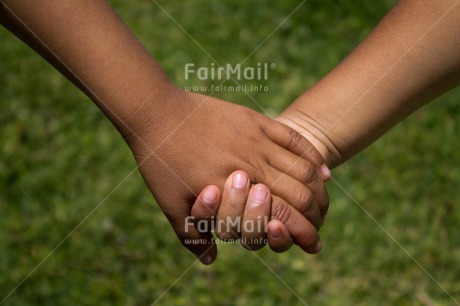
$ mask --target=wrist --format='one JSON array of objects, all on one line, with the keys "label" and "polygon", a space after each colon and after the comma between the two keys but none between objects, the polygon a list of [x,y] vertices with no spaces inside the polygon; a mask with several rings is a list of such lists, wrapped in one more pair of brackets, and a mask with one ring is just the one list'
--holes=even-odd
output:
[{"label": "wrist", "polygon": [[153,85],[144,95],[131,98],[126,101],[122,101],[125,105],[120,113],[115,114],[116,120],[112,119],[112,115],[105,113],[110,118],[125,140],[130,146],[133,142],[137,142],[145,137],[156,137],[161,131],[166,129],[169,121],[168,118],[172,118],[180,110],[181,94],[182,91],[166,78]]},{"label": "wrist", "polygon": [[333,168],[342,163],[342,158],[340,153],[334,144],[328,137],[323,126],[310,115],[295,109],[288,108],[275,119],[296,131],[306,138],[316,149],[323,157],[329,168]]}]

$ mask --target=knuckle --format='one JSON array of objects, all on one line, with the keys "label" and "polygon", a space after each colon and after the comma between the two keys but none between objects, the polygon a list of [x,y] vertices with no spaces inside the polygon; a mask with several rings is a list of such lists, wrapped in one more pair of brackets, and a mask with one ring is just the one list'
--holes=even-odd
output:
[{"label": "knuckle", "polygon": [[245,121],[243,122],[250,122],[254,128],[256,128],[257,131],[263,134],[266,126],[266,117],[255,111],[248,109],[244,109],[244,112],[243,117]]},{"label": "knuckle", "polygon": [[316,181],[318,178],[318,173],[315,167],[310,163],[306,161],[305,161],[300,164],[301,169],[302,177],[302,182],[305,184],[309,184]]},{"label": "knuckle", "polygon": [[300,213],[304,215],[308,214],[312,207],[314,202],[314,196],[312,192],[308,191],[303,191],[295,193],[294,192],[294,196],[293,200],[296,205],[295,206]]},{"label": "knuckle", "polygon": [[261,116],[261,114],[257,112],[249,112],[249,119],[253,121],[250,122],[256,122],[261,132],[264,133],[267,125],[267,120],[266,116]]},{"label": "knuckle", "polygon": [[258,169],[257,174],[258,178],[258,182],[265,182],[267,177],[266,170],[265,172],[264,168],[259,165],[258,164]]},{"label": "knuckle", "polygon": [[290,218],[291,216],[291,212],[290,207],[287,203],[278,201],[274,203],[273,202],[272,213],[272,218],[281,222],[285,224]]},{"label": "knuckle", "polygon": [[312,145],[310,145],[305,148],[304,147],[305,155],[307,156],[314,160],[315,160],[317,156],[319,156],[318,152],[314,146]]},{"label": "knuckle", "polygon": [[260,161],[251,161],[247,163],[250,165],[250,170],[252,170],[247,172],[252,173],[254,174],[254,177],[257,183],[262,183],[266,181],[267,175],[265,168],[261,163]]},{"label": "knuckle", "polygon": [[244,207],[246,203],[246,199],[248,194],[248,190],[246,189],[231,189],[229,193],[228,197],[226,200],[226,202],[221,204],[222,206],[227,207],[228,210],[234,212],[239,212],[244,210]]},{"label": "knuckle", "polygon": [[288,147],[290,148],[297,147],[299,144],[302,138],[301,138],[302,136],[294,130],[289,128],[288,131],[288,135],[289,143]]}]

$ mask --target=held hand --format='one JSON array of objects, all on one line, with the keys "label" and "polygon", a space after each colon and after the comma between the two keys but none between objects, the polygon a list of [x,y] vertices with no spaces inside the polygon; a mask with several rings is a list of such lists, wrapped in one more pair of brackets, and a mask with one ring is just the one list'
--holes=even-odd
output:
[{"label": "held hand", "polygon": [[[192,208],[192,214],[198,231],[203,233],[214,228],[217,236],[223,240],[240,238],[243,246],[250,250],[257,250],[261,248],[268,242],[271,249],[277,252],[285,252],[295,243],[308,253],[318,253],[321,249],[321,244],[317,231],[319,227],[315,228],[309,221],[305,219],[305,214],[301,214],[294,208],[276,196],[272,196],[269,189],[264,184],[257,184],[251,187],[247,185],[243,188],[235,188],[233,183],[236,178],[248,175],[243,171],[236,171],[229,176],[224,187],[222,198],[218,187],[211,185],[203,189]],[[215,249],[205,255],[214,260],[216,256]],[[206,242],[207,246],[213,244],[214,241],[211,236]],[[323,220],[327,210],[325,206],[320,220]],[[229,225],[238,225],[229,230]],[[228,235],[225,231],[230,231],[232,235]]]},{"label": "held hand", "polygon": [[[318,228],[321,223],[321,206],[324,213],[327,208],[328,199],[324,186],[319,184],[318,174],[324,162],[321,156],[308,141],[289,128],[250,109],[198,94],[185,92],[177,89],[161,93],[152,104],[146,102],[131,115],[129,132],[121,130],[135,157],[144,180],[170,222],[180,241],[204,263],[210,263],[203,256],[211,247],[211,252],[216,252],[214,245],[196,243],[188,239],[209,239],[211,234],[198,232],[193,226],[187,226],[193,203],[202,189],[212,183],[222,187],[229,174],[238,169],[244,170],[249,176],[245,185],[249,186],[249,182],[262,183],[270,187],[276,205],[278,217],[283,221],[290,220],[290,215],[295,213],[292,207],[309,217]],[[302,242],[304,247],[310,247],[316,239],[316,231],[312,225],[308,228],[311,237],[306,237]],[[318,185],[318,194],[314,194],[306,184]],[[160,111],[165,115],[155,121],[153,114]],[[305,232],[304,228],[299,227],[293,235]],[[164,105],[163,109],[152,109],[154,105]],[[164,104],[159,102],[158,98],[164,100]],[[242,185],[241,179],[237,184]],[[299,219],[301,214],[297,212]]]}]

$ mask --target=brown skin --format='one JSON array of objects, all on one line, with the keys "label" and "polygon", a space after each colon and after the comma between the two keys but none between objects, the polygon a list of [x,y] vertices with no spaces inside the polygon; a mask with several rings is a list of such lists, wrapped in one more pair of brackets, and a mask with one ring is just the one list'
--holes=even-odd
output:
[{"label": "brown skin", "polygon": [[[284,165],[295,165],[307,162],[294,153],[303,154],[304,148],[312,146],[302,137],[293,141],[289,139],[290,130],[283,125],[249,109],[213,98],[186,92],[178,92],[176,97],[171,99],[180,102],[183,106],[174,114],[164,118],[165,122],[150,121],[138,135],[139,139],[135,137],[128,137],[128,142],[139,165],[139,169],[152,193],[183,243],[198,256],[204,253],[207,247],[198,245],[192,246],[185,242],[185,238],[204,238],[197,231],[185,232],[185,218],[190,215],[192,205],[200,191],[212,180],[223,187],[226,177],[235,169],[244,169],[248,174],[247,187],[250,181],[263,182],[270,187],[273,193],[276,217],[288,226],[288,230],[299,245],[306,250],[312,249],[318,238],[316,229],[307,219],[315,220],[317,224],[321,220],[319,204],[314,194],[323,192],[321,207],[327,209],[328,200],[326,191],[323,185],[318,183],[322,180],[313,165],[303,168],[291,177],[283,173],[290,169]],[[315,180],[316,184],[309,188],[304,184],[311,180]],[[169,132],[165,135],[154,133],[160,128]],[[147,109],[141,113],[152,114]],[[309,190],[318,185],[318,190]],[[209,173],[210,164],[214,171]],[[146,107],[153,107],[148,102]],[[234,215],[227,211],[226,215]]]},{"label": "brown skin", "polygon": [[[401,0],[396,5],[360,45],[339,65],[309,90],[302,95],[276,119],[289,126],[301,134],[311,142],[323,156],[329,166],[335,167],[365,148],[398,122],[420,107],[454,87],[460,85],[460,0]],[[214,207],[213,212],[218,213],[229,205],[232,197],[227,197]],[[291,238],[284,234],[273,246],[269,239],[270,246],[276,249],[278,245],[289,245]],[[247,191],[245,196],[239,195],[239,206],[248,205],[246,200],[250,195]],[[199,197],[196,204],[198,212],[202,204]],[[282,224],[276,224],[282,228],[283,233],[288,233]],[[240,209],[241,216],[245,216],[245,209]],[[269,238],[271,228],[267,231]]]},{"label": "brown skin", "polygon": [[237,169],[245,170],[252,182],[263,183],[270,187],[279,219],[285,223],[293,237],[298,237],[297,243],[307,250],[317,241],[317,230],[308,220],[318,227],[321,219],[320,212],[327,209],[328,199],[321,177],[326,178],[319,169],[324,163],[323,158],[309,142],[292,129],[247,108],[210,97],[182,91],[172,84],[156,62],[124,24],[105,0],[49,0],[37,1],[15,0],[0,0],[0,23],[38,52],[90,97],[107,116],[121,133],[133,152],[144,180],[172,225],[181,242],[198,257],[205,253],[206,245],[185,244],[185,239],[203,237],[195,230],[185,233],[185,217],[190,215],[192,205],[203,186],[214,183],[221,187],[230,173]]}]

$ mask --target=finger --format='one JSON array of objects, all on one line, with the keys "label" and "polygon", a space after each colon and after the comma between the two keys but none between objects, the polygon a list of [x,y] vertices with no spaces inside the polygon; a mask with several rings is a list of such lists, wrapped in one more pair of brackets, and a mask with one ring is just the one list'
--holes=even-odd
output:
[{"label": "finger", "polygon": [[318,229],[322,226],[322,220],[320,210],[314,194],[309,188],[290,176],[272,167],[267,172],[265,180],[267,187],[271,190],[272,194],[284,199],[289,204],[304,216]]},{"label": "finger", "polygon": [[284,252],[290,249],[293,243],[293,241],[285,225],[281,222],[277,220],[273,220],[268,223],[267,228],[267,237],[270,248],[274,251],[279,253]]},{"label": "finger", "polygon": [[266,237],[267,224],[269,220],[271,209],[271,197],[268,188],[262,184],[257,184],[251,188],[247,202],[245,207],[241,234],[243,246],[250,250],[258,250],[265,246],[266,242],[267,242]]},{"label": "finger", "polygon": [[217,258],[217,247],[213,235],[209,232],[200,233],[196,228],[194,218],[191,214],[192,204],[179,193],[171,193],[166,199],[162,198],[160,207],[169,221],[181,244],[197,257],[202,263],[207,265],[212,263]]},{"label": "finger", "polygon": [[221,239],[226,240],[239,238],[239,233],[242,219],[249,190],[249,177],[246,172],[238,170],[231,174],[225,183],[220,206],[217,215],[215,230],[217,236]]},{"label": "finger", "polygon": [[193,253],[203,264],[208,265],[215,261],[217,254],[217,249],[216,244],[214,238],[212,234],[209,230],[201,232],[195,227],[195,223],[190,215],[186,217],[181,217],[175,218],[170,220],[172,226],[183,246]]},{"label": "finger", "polygon": [[329,205],[329,198],[327,190],[318,170],[312,163],[290,152],[282,152],[276,155],[277,157],[270,161],[271,165],[278,170],[287,174],[305,185],[314,193],[316,202],[319,207],[322,219],[326,215]]},{"label": "finger", "polygon": [[300,248],[306,252],[312,254],[318,253],[321,249],[321,242],[317,231],[313,225],[301,214],[294,208],[278,196],[272,196],[272,220],[277,220],[283,223],[286,227],[295,244],[299,245]]},{"label": "finger", "polygon": [[215,221],[216,214],[219,208],[220,200],[221,195],[220,190],[217,186],[211,185],[205,187],[197,198],[195,202],[192,207],[191,214],[195,219],[197,221]]},{"label": "finger", "polygon": [[308,140],[300,134],[287,126],[278,122],[267,121],[261,123],[264,133],[273,141],[282,147],[296,154],[297,155],[306,159],[313,163],[317,169],[321,171],[322,178],[325,180],[330,179],[331,173],[322,156]]}]

